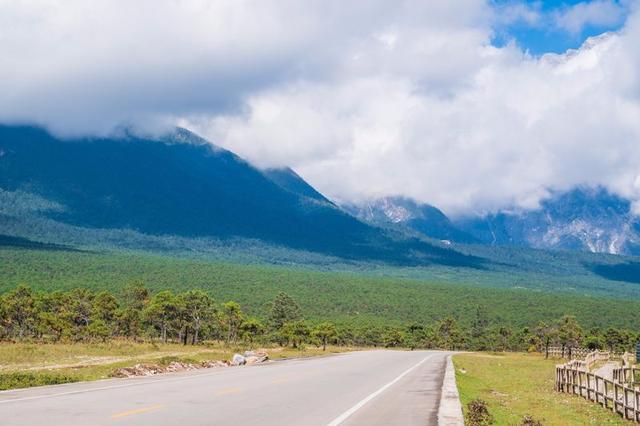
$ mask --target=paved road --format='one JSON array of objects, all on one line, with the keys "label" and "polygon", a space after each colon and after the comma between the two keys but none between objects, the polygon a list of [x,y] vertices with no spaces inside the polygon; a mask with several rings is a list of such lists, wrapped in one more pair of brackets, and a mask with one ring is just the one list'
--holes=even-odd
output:
[{"label": "paved road", "polygon": [[447,353],[420,351],[368,351],[326,357],[278,362],[256,366],[214,369],[141,378],[119,379],[0,392],[0,424],[37,426],[108,425],[279,425],[435,425]]}]

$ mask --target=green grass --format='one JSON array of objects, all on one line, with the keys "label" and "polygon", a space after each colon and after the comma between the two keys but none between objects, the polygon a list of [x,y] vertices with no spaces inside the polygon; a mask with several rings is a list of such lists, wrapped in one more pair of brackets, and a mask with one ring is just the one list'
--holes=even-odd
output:
[{"label": "green grass", "polygon": [[324,272],[292,267],[236,264],[207,260],[185,259],[132,252],[80,252],[14,249],[0,248],[0,293],[23,282],[35,289],[46,291],[84,287],[96,290],[108,290],[116,293],[131,280],[142,280],[151,290],[171,289],[178,291],[194,288],[201,288],[208,292],[219,302],[234,300],[240,303],[247,313],[264,318],[275,295],[280,291],[286,291],[299,302],[307,318],[314,321],[327,320],[353,325],[368,324],[397,324],[411,322],[431,322],[453,314],[464,324],[469,324],[478,304],[485,305],[494,323],[516,326],[534,326],[538,321],[558,318],[564,314],[575,314],[584,328],[613,326],[640,328],[640,300],[620,300],[566,293],[557,295],[524,288],[512,289],[491,288],[368,274],[352,272]]},{"label": "green grass", "polygon": [[489,411],[493,416],[497,425],[519,425],[525,415],[529,415],[547,425],[560,425],[564,426],[577,425],[628,425],[627,421],[595,404],[576,396],[558,393],[554,389],[555,365],[559,360],[546,360],[538,354],[504,353],[493,354],[479,353],[455,355],[453,359],[456,370],[456,379],[462,404],[465,409],[470,401],[478,398],[487,402]]}]

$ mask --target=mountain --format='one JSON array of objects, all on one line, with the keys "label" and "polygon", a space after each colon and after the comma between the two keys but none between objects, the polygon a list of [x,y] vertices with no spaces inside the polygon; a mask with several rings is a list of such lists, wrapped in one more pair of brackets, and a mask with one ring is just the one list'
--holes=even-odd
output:
[{"label": "mountain", "polygon": [[295,194],[313,199],[321,202],[332,203],[300,177],[297,173],[296,173],[290,168],[286,167],[284,168],[274,168],[263,170],[264,175],[282,188],[287,190]]},{"label": "mountain", "polygon": [[428,204],[421,204],[404,197],[385,197],[362,204],[343,204],[342,207],[348,212],[366,222],[377,225],[394,224],[404,226],[432,238],[449,242],[468,243],[475,243],[480,241],[470,234],[458,229],[442,211]]},{"label": "mountain", "polygon": [[71,227],[81,233],[87,230],[123,230],[128,233],[182,238],[186,242],[212,237],[235,244],[238,240],[259,241],[275,246],[320,253],[341,258],[412,264],[437,263],[476,267],[479,260],[416,238],[394,235],[360,221],[341,210],[316,191],[290,169],[261,171],[239,157],[183,129],[178,129],[160,138],[145,138],[126,133],[122,137],[61,140],[39,128],[19,126],[0,126],[0,235],[23,237],[18,231],[32,227],[31,216],[41,218],[39,235],[49,236],[47,243],[57,243],[55,236]]},{"label": "mountain", "polygon": [[366,222],[378,225],[393,224],[408,228],[432,238],[458,243],[530,247],[538,249],[556,249],[585,251],[597,253],[640,255],[640,220],[631,212],[631,202],[600,187],[589,187],[581,186],[565,192],[556,192],[549,198],[541,202],[540,208],[533,210],[512,210],[489,214],[458,217],[451,220],[442,211],[428,204],[422,204],[403,197],[386,197],[363,204],[341,206],[347,211]]},{"label": "mountain", "polygon": [[498,245],[516,245],[548,249],[563,249],[615,254],[640,254],[640,221],[632,214],[630,202],[600,187],[578,187],[566,192],[559,192],[542,201],[539,209],[528,211],[503,212],[482,217],[469,217],[456,220],[455,225],[487,244]]}]

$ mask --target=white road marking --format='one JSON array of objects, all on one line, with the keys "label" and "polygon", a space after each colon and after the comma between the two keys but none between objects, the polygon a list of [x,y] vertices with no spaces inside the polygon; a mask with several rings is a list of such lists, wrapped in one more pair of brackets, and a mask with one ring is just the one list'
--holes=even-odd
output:
[{"label": "white road marking", "polygon": [[337,426],[341,424],[349,417],[365,405],[370,401],[382,393],[400,380],[405,376],[425,362],[429,359],[434,356],[433,354],[426,357],[419,362],[402,373],[397,377],[360,401],[352,407],[330,422],[327,426]]}]

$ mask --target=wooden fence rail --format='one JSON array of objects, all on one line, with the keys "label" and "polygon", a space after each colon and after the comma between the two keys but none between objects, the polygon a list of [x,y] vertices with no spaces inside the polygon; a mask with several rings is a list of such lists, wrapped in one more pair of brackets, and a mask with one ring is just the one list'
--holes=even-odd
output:
[{"label": "wooden fence rail", "polygon": [[559,346],[550,346],[548,349],[549,356],[554,357],[563,358],[578,359],[585,358],[591,351],[585,348],[577,348],[567,347],[563,348]]},{"label": "wooden fence rail", "polygon": [[586,355],[584,361],[587,370],[591,370],[596,363],[602,361],[608,361],[615,357],[615,355],[608,352],[604,352],[596,350]]},{"label": "wooden fence rail", "polygon": [[632,386],[640,386],[640,384],[636,385],[637,381],[640,377],[640,374],[638,374],[638,368],[635,366],[624,366],[613,370],[613,380],[619,383],[625,384],[629,384]]},{"label": "wooden fence rail", "polygon": [[[640,423],[640,390],[634,387],[636,372],[635,367],[624,367],[614,370],[613,381],[588,371],[598,361],[611,359],[613,355],[607,352],[594,351],[586,356],[584,360],[573,360],[565,364],[556,366],[556,390],[562,392],[581,396],[590,401],[597,403],[629,420]],[[626,386],[629,381],[632,386]]]},{"label": "wooden fence rail", "polygon": [[593,373],[574,367],[568,367],[564,365],[556,366],[556,382],[558,391],[582,396],[586,399],[599,404],[605,408],[619,414],[625,418],[640,423],[640,391],[620,383],[615,382],[599,376]]}]

